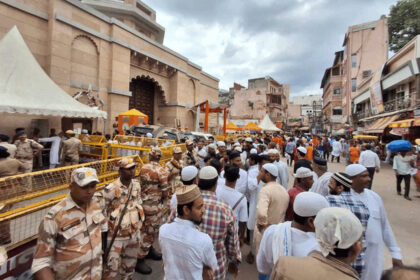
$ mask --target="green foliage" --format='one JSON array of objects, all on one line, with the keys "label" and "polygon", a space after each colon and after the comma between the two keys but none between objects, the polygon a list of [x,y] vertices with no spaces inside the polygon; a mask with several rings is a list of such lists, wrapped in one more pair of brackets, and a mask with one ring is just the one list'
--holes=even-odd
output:
[{"label": "green foliage", "polygon": [[391,50],[395,52],[399,50],[412,39],[417,35],[420,34],[420,0],[399,0],[396,5],[391,6],[390,12],[388,20],[389,36],[389,45]]}]

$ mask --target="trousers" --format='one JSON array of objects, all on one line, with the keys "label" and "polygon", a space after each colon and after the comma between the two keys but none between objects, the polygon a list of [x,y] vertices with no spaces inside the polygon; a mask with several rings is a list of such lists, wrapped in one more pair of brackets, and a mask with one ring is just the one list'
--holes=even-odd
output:
[{"label": "trousers", "polygon": [[[107,263],[105,267],[104,274],[104,279],[114,280],[118,277],[121,279],[131,279],[134,273],[134,269],[137,262],[137,258],[139,247],[139,242],[138,238],[126,237],[128,238],[116,238],[112,246],[109,254]],[[108,244],[110,244],[112,238],[108,238]]]},{"label": "trousers", "polygon": [[369,173],[369,175],[371,179],[370,183],[368,187],[370,189],[371,189],[373,182],[373,180],[376,168],[374,167],[367,167],[367,169]]},{"label": "trousers", "polygon": [[404,180],[405,186],[404,196],[407,197],[409,196],[410,188],[410,184],[411,178],[410,174],[406,174],[408,175],[396,175],[397,181],[397,192],[400,193],[401,193],[401,184],[402,180]]}]

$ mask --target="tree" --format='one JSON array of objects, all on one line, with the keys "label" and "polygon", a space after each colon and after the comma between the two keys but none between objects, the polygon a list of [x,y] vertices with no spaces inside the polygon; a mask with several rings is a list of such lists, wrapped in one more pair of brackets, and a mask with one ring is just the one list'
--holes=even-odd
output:
[{"label": "tree", "polygon": [[388,20],[389,38],[389,45],[391,50],[395,52],[399,50],[418,34],[420,34],[420,0],[399,0],[396,5],[391,6]]}]

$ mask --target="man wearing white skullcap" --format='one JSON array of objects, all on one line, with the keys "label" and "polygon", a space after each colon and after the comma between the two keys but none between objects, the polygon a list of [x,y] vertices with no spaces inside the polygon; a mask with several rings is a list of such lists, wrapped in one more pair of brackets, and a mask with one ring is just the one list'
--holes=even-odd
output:
[{"label": "man wearing white skullcap", "polygon": [[287,164],[281,161],[280,158],[280,152],[276,149],[269,149],[268,151],[268,155],[271,159],[278,169],[278,173],[277,182],[283,186],[286,190],[288,189],[289,175],[289,170]]},{"label": "man wearing white skullcap", "polygon": [[306,155],[307,151],[306,148],[305,148],[301,146],[297,148],[297,154],[296,152],[297,158],[298,160],[295,162],[293,171],[294,171],[295,174],[298,168],[299,169],[301,167],[305,167],[311,170],[312,170],[312,162],[306,159]]},{"label": "man wearing white skullcap", "polygon": [[329,207],[327,200],[322,195],[311,192],[304,192],[297,195],[294,205],[294,217],[293,221],[284,222],[279,224],[268,227],[264,233],[257,256],[257,268],[259,273],[268,276],[272,270],[279,257],[284,256],[304,257],[314,250],[320,250],[315,236],[314,220],[317,214],[321,209]]},{"label": "man wearing white skullcap", "polygon": [[256,252],[258,252],[259,244],[265,229],[270,225],[277,224],[284,221],[289,201],[289,197],[285,189],[281,185],[276,182],[276,178],[278,175],[278,169],[273,163],[267,163],[263,165],[257,178],[258,181],[262,180],[265,184],[260,191],[258,195],[254,232],[254,241]]},{"label": "man wearing white skullcap", "polygon": [[[183,186],[191,185],[193,184],[197,184],[198,182],[198,169],[194,166],[187,166],[182,169],[181,174],[181,181]],[[176,193],[174,193],[171,199],[170,207],[172,212],[176,207],[177,203],[177,200]],[[168,218],[168,220],[172,220],[176,213],[176,212]]]},{"label": "man wearing white skullcap", "polygon": [[355,200],[361,201],[367,208],[369,213],[369,217],[367,221],[367,228],[365,233],[366,241],[364,245],[366,248],[364,259],[365,267],[361,275],[361,279],[370,280],[376,280],[380,279],[383,269],[383,245],[385,244],[391,253],[393,266],[395,267],[402,266],[402,261],[401,250],[398,245],[389,222],[387,216],[381,197],[375,192],[369,189],[368,188],[371,180],[367,168],[359,164],[353,164],[346,167],[346,172],[352,179],[352,186],[351,193]]},{"label": "man wearing white skullcap", "polygon": [[330,208],[325,208],[319,211],[314,221],[316,237],[322,252],[314,251],[307,256],[302,258],[288,257],[280,257],[271,275],[271,279],[276,280],[284,279],[293,280],[320,280],[329,279],[350,280],[359,279],[359,274],[349,265],[358,255],[362,247],[360,240],[363,231],[363,227],[357,217],[347,209],[332,207]]},{"label": "man wearing white skullcap", "polygon": [[293,204],[295,199],[298,194],[302,192],[306,192],[312,187],[313,183],[313,172],[309,169],[305,167],[300,167],[296,172],[295,177],[296,179],[296,183],[294,187],[288,190],[288,194],[290,198],[289,203],[289,204],[286,215],[286,220],[291,221],[293,218]]}]

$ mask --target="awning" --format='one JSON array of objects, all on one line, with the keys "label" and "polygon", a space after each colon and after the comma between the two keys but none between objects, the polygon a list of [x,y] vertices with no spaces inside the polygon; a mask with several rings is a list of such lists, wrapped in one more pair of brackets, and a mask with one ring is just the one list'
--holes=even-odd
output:
[{"label": "awning", "polygon": [[403,120],[392,122],[389,124],[389,127],[393,128],[402,127],[411,127],[414,120],[415,119],[407,119]]},{"label": "awning", "polygon": [[259,131],[263,130],[257,125],[253,122],[251,120],[251,122],[246,125],[247,126],[242,127],[242,130]]},{"label": "awning", "polygon": [[32,54],[16,26],[15,26],[4,36],[0,42],[0,112],[39,115],[70,117],[93,118],[107,118],[107,113],[83,104],[74,99],[51,80],[38,63]]},{"label": "awning", "polygon": [[267,131],[280,131],[280,129],[275,125],[274,124],[269,117],[267,113],[264,118],[259,125],[262,129],[262,130]]},{"label": "awning", "polygon": [[363,131],[365,133],[382,134],[385,128],[392,122],[399,118],[400,116],[399,114],[391,116],[381,118],[375,121],[374,122],[371,126]]},{"label": "awning", "polygon": [[233,123],[231,120],[226,126],[227,131],[228,130],[231,130],[238,131],[242,129],[240,128]]}]

